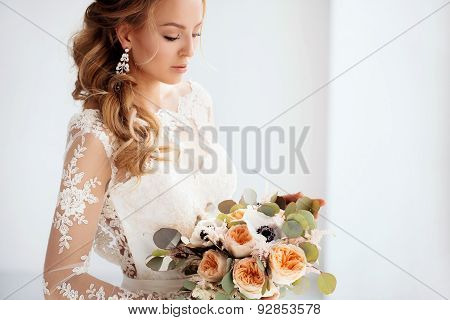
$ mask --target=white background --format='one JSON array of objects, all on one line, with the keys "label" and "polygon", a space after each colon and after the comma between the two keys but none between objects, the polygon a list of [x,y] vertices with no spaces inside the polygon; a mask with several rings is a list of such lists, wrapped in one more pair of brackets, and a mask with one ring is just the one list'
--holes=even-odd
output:
[{"label": "white background", "polygon": [[[236,199],[247,186],[256,189],[261,196],[264,191],[281,189],[327,199],[318,227],[330,229],[335,235],[324,238],[321,267],[337,276],[338,286],[331,299],[437,299],[450,296],[449,219],[448,192],[450,185],[450,139],[449,53],[450,5],[444,8],[401,35],[400,34],[443,5],[446,1],[395,1],[231,0],[227,1],[207,0],[207,15],[202,37],[202,46],[187,77],[198,81],[211,93],[214,103],[217,126],[262,126],[298,102],[303,101],[266,126],[295,127],[297,140],[305,125],[310,129],[302,151],[310,173],[304,173],[297,162],[295,172],[249,174],[240,170]],[[0,295],[12,299],[42,299],[40,277],[60,180],[67,123],[70,116],[80,108],[71,98],[75,75],[66,45],[70,35],[80,27],[83,13],[90,1],[33,1],[17,0],[0,2],[1,68],[1,103],[0,132],[2,139],[0,211],[0,238],[2,257],[0,264]],[[91,270],[94,275],[118,286],[122,280],[120,268],[94,257]],[[230,154],[239,169],[243,156],[239,135],[235,134]],[[289,143],[271,143],[273,159],[290,153]],[[293,298],[322,298],[312,281],[310,294]]]}]

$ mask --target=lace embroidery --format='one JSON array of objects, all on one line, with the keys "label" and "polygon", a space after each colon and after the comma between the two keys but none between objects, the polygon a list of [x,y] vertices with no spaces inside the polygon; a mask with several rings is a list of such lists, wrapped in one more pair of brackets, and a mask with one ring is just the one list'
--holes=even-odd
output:
[{"label": "lace embroidery", "polygon": [[42,279],[43,293],[45,295],[50,295],[50,293],[48,287],[48,282],[44,280],[46,279],[44,277],[40,278]]},{"label": "lace embroidery", "polygon": [[72,271],[74,273],[77,275],[78,275],[89,272],[88,271],[89,263],[89,256],[84,255],[84,256],[81,257],[81,260],[84,261],[83,265],[78,267],[73,268]]},{"label": "lace embroidery", "polygon": [[110,227],[116,240],[117,245],[117,249],[120,253],[121,259],[120,263],[124,274],[131,278],[136,278],[137,272],[131,252],[129,248],[127,239],[124,232],[121,222],[108,195],[105,201],[103,211],[103,215],[105,219],[105,223]]},{"label": "lace embroidery", "polygon": [[57,286],[56,288],[60,290],[59,293],[70,300],[84,300],[84,295],[79,295],[78,291],[71,288],[71,284],[69,283],[63,282],[62,284]]},{"label": "lace embroidery", "polygon": [[78,172],[77,161],[83,156],[83,152],[88,149],[84,146],[85,141],[85,137],[82,135],[82,141],[74,151],[74,154],[70,162],[67,166],[67,170],[63,170],[63,183],[66,188],[60,192],[57,205],[64,212],[57,211],[54,220],[54,227],[59,230],[61,236],[59,240],[59,255],[66,249],[70,249],[69,241],[73,239],[69,234],[69,228],[73,226],[73,222],[77,222],[79,224],[87,224],[88,222],[83,214],[86,207],[85,201],[91,204],[98,202],[98,199],[91,193],[91,189],[101,184],[97,177],[90,179],[84,183],[83,189],[77,188],[77,184],[79,184],[84,176],[84,172]]},{"label": "lace embroidery", "polygon": [[[190,292],[180,292],[158,293],[156,292],[146,293],[142,290],[136,292],[132,292],[124,289],[120,289],[117,294],[114,294],[106,298],[106,294],[102,285],[98,290],[92,282],[87,290],[86,289],[87,298],[93,300],[140,300],[166,300],[185,299],[189,299],[190,295]],[[72,289],[71,284],[66,282],[61,283],[63,284],[56,286],[60,294],[70,300],[85,300],[85,296],[74,289]]]}]

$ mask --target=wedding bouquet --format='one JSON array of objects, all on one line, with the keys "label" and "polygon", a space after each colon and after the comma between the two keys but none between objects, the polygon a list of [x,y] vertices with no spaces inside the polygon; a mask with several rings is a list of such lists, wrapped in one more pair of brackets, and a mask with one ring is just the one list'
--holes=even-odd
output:
[{"label": "wedding bouquet", "polygon": [[307,276],[310,272],[317,274],[318,288],[325,294],[331,294],[336,288],[336,279],[332,274],[319,270],[320,239],[328,232],[317,229],[317,220],[320,208],[326,203],[321,199],[312,199],[299,193],[280,196],[276,194],[258,203],[256,192],[247,188],[238,203],[232,200],[222,201],[218,206],[219,212],[210,218],[198,221],[190,238],[183,237],[175,231],[168,237],[166,232],[163,238],[167,240],[147,258],[147,266],[160,272],[163,259],[167,256],[170,261],[166,270],[178,268],[191,278],[185,281],[181,291],[190,291],[192,299],[206,300],[213,299],[277,299],[284,296],[287,289],[299,294],[303,293],[309,284]]}]

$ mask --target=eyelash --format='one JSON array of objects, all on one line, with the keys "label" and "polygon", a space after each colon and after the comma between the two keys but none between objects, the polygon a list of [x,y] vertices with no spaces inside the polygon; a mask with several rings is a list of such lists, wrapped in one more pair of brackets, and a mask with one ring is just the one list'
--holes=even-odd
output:
[{"label": "eyelash", "polygon": [[[178,39],[180,39],[180,35],[179,35],[175,38],[167,36],[165,36],[163,37],[169,41],[174,41]],[[201,33],[196,33],[192,35],[195,37],[200,37],[201,35]]]}]

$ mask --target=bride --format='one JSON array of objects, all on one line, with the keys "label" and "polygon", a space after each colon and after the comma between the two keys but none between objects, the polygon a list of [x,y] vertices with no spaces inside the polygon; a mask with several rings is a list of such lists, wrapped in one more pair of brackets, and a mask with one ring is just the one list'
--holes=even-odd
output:
[{"label": "bride", "polygon": [[[222,147],[203,128],[214,128],[214,123],[211,97],[201,85],[193,80],[183,81],[182,76],[199,43],[205,11],[205,0],[96,0],[85,11],[83,29],[74,36],[72,54],[79,73],[72,96],[83,103],[82,111],[74,115],[69,123],[61,183],[47,248],[43,277],[45,299],[183,299],[178,291],[187,277],[177,269],[157,272],[145,266],[146,259],[156,247],[154,233],[163,228],[177,229],[183,236],[189,237],[198,219],[206,218],[207,212],[221,200],[231,198],[236,186],[235,168]],[[123,280],[120,288],[89,275],[89,261],[92,251],[122,268]]]}]

